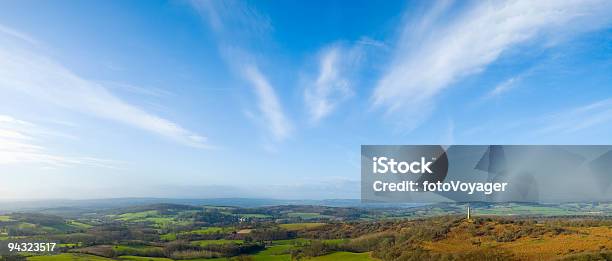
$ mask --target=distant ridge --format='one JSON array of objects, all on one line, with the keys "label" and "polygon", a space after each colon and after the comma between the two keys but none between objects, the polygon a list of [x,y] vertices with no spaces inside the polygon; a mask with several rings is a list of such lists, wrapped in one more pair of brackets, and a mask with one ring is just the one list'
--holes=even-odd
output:
[{"label": "distant ridge", "polygon": [[[0,214],[4,212],[23,211],[42,211],[50,213],[59,211],[64,212],[71,211],[75,213],[92,212],[109,209],[117,209],[129,207],[153,207],[160,204],[181,205],[185,207],[194,206],[224,206],[231,207],[252,208],[272,206],[295,205],[308,205],[334,207],[375,208],[407,208],[427,206],[433,207],[437,206],[456,205],[463,205],[463,203],[435,203],[437,204],[393,203],[376,204],[374,203],[364,204],[358,199],[337,199],[315,200],[291,200],[256,198],[224,198],[192,199],[170,198],[108,198],[106,199],[87,199],[79,200],[63,199],[41,200],[0,200]],[[477,208],[484,208],[500,204],[495,203],[477,202],[472,202],[471,206]],[[537,206],[557,205],[554,204],[520,203],[515,203],[526,206],[530,205]],[[606,203],[604,202],[592,202],[595,203]]]},{"label": "distant ridge", "polygon": [[356,207],[362,205],[359,199],[338,199],[316,200],[288,200],[276,199],[254,198],[219,198],[197,199],[165,198],[109,198],[105,199],[85,199],[81,200],[65,199],[35,200],[0,200],[0,211],[19,211],[59,208],[103,209],[110,208],[117,208],[144,205],[159,204],[205,205],[243,207],[256,207],[280,205],[315,205],[345,207]]}]

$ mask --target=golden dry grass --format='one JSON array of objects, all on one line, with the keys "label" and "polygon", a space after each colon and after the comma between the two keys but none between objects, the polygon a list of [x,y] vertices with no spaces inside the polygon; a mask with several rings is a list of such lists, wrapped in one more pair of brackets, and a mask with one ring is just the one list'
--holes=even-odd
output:
[{"label": "golden dry grass", "polygon": [[[511,242],[498,242],[488,236],[473,236],[467,229],[470,224],[466,223],[453,228],[447,235],[445,239],[433,242],[423,242],[423,247],[434,252],[443,253],[463,253],[484,248],[495,248],[507,250],[520,260],[552,260],[577,253],[590,252],[595,252],[603,250],[612,250],[612,227],[567,228],[576,232],[569,234],[561,234],[557,235],[550,233],[537,237],[523,237]],[[520,229],[520,226],[513,224],[496,224],[492,226],[494,231]]]}]

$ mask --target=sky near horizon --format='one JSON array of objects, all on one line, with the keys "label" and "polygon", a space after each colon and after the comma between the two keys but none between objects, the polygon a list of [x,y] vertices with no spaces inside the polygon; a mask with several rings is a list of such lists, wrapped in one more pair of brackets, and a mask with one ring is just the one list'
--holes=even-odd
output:
[{"label": "sky near horizon", "polygon": [[360,144],[612,144],[612,2],[603,0],[483,1],[385,1],[383,5],[374,1],[34,1],[0,1],[0,199],[151,197],[238,197],[314,199],[359,197],[359,158]]}]

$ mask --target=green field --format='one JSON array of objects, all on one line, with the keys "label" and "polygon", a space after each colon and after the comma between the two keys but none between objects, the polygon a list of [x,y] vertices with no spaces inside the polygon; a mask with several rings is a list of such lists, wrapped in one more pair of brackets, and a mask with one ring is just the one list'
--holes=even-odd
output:
[{"label": "green field", "polygon": [[81,261],[85,260],[90,261],[108,261],[113,260],[113,259],[84,254],[66,253],[62,254],[49,256],[36,256],[28,257],[27,261]]},{"label": "green field", "polygon": [[270,218],[273,216],[262,214],[235,214],[235,215],[246,218]]},{"label": "green field", "polygon": [[154,210],[151,210],[147,211],[127,213],[126,213],[119,215],[119,220],[128,221],[137,221],[142,220],[149,217],[155,217],[159,216],[158,211]]},{"label": "green field", "polygon": [[16,228],[22,230],[35,230],[40,232],[41,233],[62,233],[70,231],[73,231],[78,228],[64,223],[55,224],[46,226],[25,222],[18,222],[13,226]]},{"label": "green field", "polygon": [[[610,239],[612,229],[610,204],[587,204],[579,203],[562,205],[509,203],[501,204],[478,205],[474,207],[474,219],[466,221],[463,216],[466,204],[428,205],[421,208],[371,209],[336,208],[319,206],[283,206],[239,209],[182,207],[178,205],[156,205],[145,208],[102,210],[95,214],[74,215],[70,212],[70,218],[38,213],[11,213],[0,217],[0,238],[22,238],[35,240],[42,237],[51,236],[61,244],[58,249],[64,253],[48,256],[24,255],[29,260],[153,261],[170,261],[174,258],[196,258],[189,261],[235,260],[288,261],[298,257],[304,260],[373,260],[370,253],[356,253],[357,249],[369,249],[381,254],[390,249],[400,251],[408,256],[421,255],[426,252],[454,260],[468,252],[480,255],[513,256],[520,260],[552,260],[577,254],[608,253],[612,246]],[[561,216],[579,212],[599,214],[592,218],[585,216],[564,220],[548,217],[557,215]],[[239,215],[256,217],[271,216],[277,219],[238,219]],[[332,216],[334,222],[318,221]],[[426,217],[434,213],[447,213],[436,217]],[[527,219],[516,218],[512,215],[526,215]],[[409,244],[417,247],[402,249]],[[228,214],[220,213],[227,210],[235,213]],[[489,247],[500,253],[490,253]],[[366,244],[375,247],[361,248]],[[373,220],[365,222],[364,217]]]},{"label": "green field", "polygon": [[137,245],[131,244],[127,245],[123,244],[124,245],[117,245],[113,246],[114,254],[122,256],[162,256],[163,251],[163,247],[146,245]]},{"label": "green field", "polygon": [[[271,260],[276,261],[291,260],[291,250],[301,248],[295,245],[302,245],[308,243],[310,239],[297,238],[299,239],[283,240],[278,240],[273,242],[273,245],[268,247],[264,250],[256,254],[251,256],[254,260],[265,261]],[[305,260],[372,260],[367,253],[336,252],[328,255],[327,255]],[[348,241],[345,239],[333,239],[331,240],[324,240],[322,241],[331,244],[337,244]]]},{"label": "green field", "polygon": [[202,228],[197,230],[193,230],[185,233],[196,234],[207,234],[222,233],[226,233],[231,231],[233,229],[229,227],[204,227]]},{"label": "green field", "polygon": [[168,226],[179,225],[189,225],[189,222],[185,221],[179,221],[174,218],[176,217],[160,215],[157,210],[150,210],[148,211],[134,212],[130,213],[126,213],[116,216],[112,215],[106,216],[111,218],[115,218],[122,221],[135,223],[136,222],[149,223],[153,224],[157,228],[163,228]]},{"label": "green field", "polygon": [[301,238],[297,238],[295,239],[277,240],[273,241],[274,245],[303,245],[309,243],[310,241],[309,239]]},{"label": "green field", "polygon": [[149,250],[160,249],[161,247],[152,246],[144,245],[117,245],[113,246],[113,249],[117,251],[138,251]]},{"label": "green field", "polygon": [[[33,256],[26,259],[29,261],[104,261],[117,260],[108,258],[91,255],[84,254],[68,253],[61,254],[49,256]],[[118,260],[135,261],[172,261],[172,259],[164,258],[149,257],[129,256],[119,256]]]},{"label": "green field", "polygon": [[133,261],[172,261],[172,259],[165,258],[149,257],[130,256],[120,256],[119,258],[120,260]]},{"label": "green field", "polygon": [[17,226],[17,228],[22,229],[32,229],[36,228],[36,225],[34,224],[29,223],[25,222],[20,222]]},{"label": "green field", "polygon": [[169,241],[173,241],[177,239],[177,234],[175,233],[167,233],[169,234],[164,234],[160,235],[160,239],[162,240]]},{"label": "green field", "polygon": [[234,230],[233,227],[203,227],[203,228],[195,230],[188,231],[177,233],[169,233],[161,235],[160,238],[167,241],[172,241],[177,239],[177,235],[186,234],[207,234],[224,233],[228,233]]},{"label": "green field", "polygon": [[346,243],[350,240],[348,239],[330,239],[326,240],[322,240],[322,242],[327,244],[334,245],[340,244],[342,243]]},{"label": "green field", "polygon": [[288,217],[300,218],[305,219],[314,219],[323,217],[320,213],[316,213],[300,212],[295,212],[291,213],[287,213]]},{"label": "green field", "polygon": [[316,228],[325,225],[325,223],[293,223],[291,224],[280,224],[279,226],[284,229],[292,231],[309,229]]},{"label": "green field", "polygon": [[376,260],[370,257],[370,253],[361,253],[341,252],[337,252],[331,254],[317,257],[307,260],[320,261],[336,261],[340,260],[347,261],[361,261]]},{"label": "green field", "polygon": [[290,252],[293,247],[292,245],[284,244],[279,245],[275,245],[271,246],[260,252],[252,256],[254,260],[265,261],[280,261],[287,260],[287,261],[291,260],[291,256]]},{"label": "green field", "polygon": [[84,229],[88,229],[92,227],[92,225],[87,224],[77,221],[69,221],[68,224],[76,228]]},{"label": "green field", "polygon": [[160,215],[158,211],[154,210],[148,210],[150,211],[135,212],[122,214],[118,216],[118,220],[130,222],[149,222],[158,224],[175,222],[175,219],[172,217],[167,217]]},{"label": "green field", "polygon": [[192,241],[192,244],[203,246],[215,244],[226,244],[233,243],[238,244],[243,243],[243,240],[232,240],[221,239],[217,240],[204,240]]}]

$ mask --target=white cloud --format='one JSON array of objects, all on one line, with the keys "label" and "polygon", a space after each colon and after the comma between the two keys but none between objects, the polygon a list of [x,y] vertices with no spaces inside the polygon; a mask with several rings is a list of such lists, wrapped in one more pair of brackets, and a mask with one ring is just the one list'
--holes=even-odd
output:
[{"label": "white cloud", "polygon": [[506,92],[512,89],[516,86],[517,81],[519,81],[521,77],[513,77],[506,80],[495,86],[495,88],[485,95],[485,98],[490,98],[497,97]]},{"label": "white cloud", "polygon": [[554,133],[556,134],[561,133],[574,133],[583,130],[593,128],[608,123],[612,122],[612,98],[593,102],[593,103],[568,110],[548,116],[544,119],[539,120],[546,122],[546,126],[538,130],[539,133],[547,134]]},{"label": "white cloud", "polygon": [[262,117],[253,117],[263,123],[277,141],[281,141],[289,137],[292,131],[292,127],[283,110],[273,86],[257,65],[256,53],[251,51],[253,47],[265,41],[268,33],[272,28],[269,18],[247,4],[239,1],[224,1],[192,0],[191,4],[209,24],[216,36],[221,56],[235,74],[245,79],[253,87],[256,98],[256,102]]},{"label": "white cloud", "polygon": [[191,4],[209,24],[214,31],[222,37],[221,41],[231,42],[238,39],[247,40],[252,44],[254,39],[260,39],[266,35],[273,29],[269,17],[262,14],[248,4],[242,1],[233,0],[221,1],[197,0],[192,0]]},{"label": "white cloud", "polygon": [[37,164],[43,167],[67,167],[79,165],[98,167],[104,167],[115,168],[118,163],[114,161],[90,157],[73,157],[61,155],[52,152],[42,144],[46,131],[41,129],[40,127],[32,123],[16,119],[7,115],[0,115],[0,165],[13,164]]},{"label": "white cloud", "polygon": [[268,128],[277,140],[283,140],[289,136],[292,128],[291,125],[284,115],[279,101],[275,93],[273,88],[265,77],[256,66],[244,66],[244,76],[249,82],[254,89],[257,99],[259,109],[265,121]]},{"label": "white cloud", "polygon": [[146,87],[137,86],[129,84],[117,82],[101,82],[100,84],[106,88],[110,90],[115,89],[136,94],[158,98],[168,97],[174,94],[169,91],[153,87]]},{"label": "white cloud", "polygon": [[399,39],[394,59],[377,84],[373,96],[374,106],[385,106],[389,112],[402,109],[402,113],[423,114],[418,110],[430,108],[433,100],[440,92],[462,78],[482,71],[491,63],[498,59],[503,52],[519,44],[538,39],[554,41],[571,36],[576,33],[608,26],[612,18],[612,2],[603,0],[580,1],[576,0],[550,0],[536,1],[519,0],[515,1],[478,1],[456,16],[450,14],[443,16],[447,11],[448,3],[439,4],[417,22],[407,22],[404,26],[403,34]]},{"label": "white cloud", "polygon": [[357,41],[357,44],[366,46],[370,46],[378,48],[385,50],[389,48],[387,44],[381,41],[376,40],[368,37],[363,37]]},{"label": "white cloud", "polygon": [[[533,117],[523,117],[519,119],[507,120],[501,118],[490,122],[482,122],[475,127],[463,132],[462,136],[484,137],[494,133],[493,139],[504,137],[512,137],[515,141],[509,143],[516,143],[523,144],[527,141],[531,142],[540,143],[544,140],[557,142],[563,144],[568,144],[568,139],[570,142],[583,141],[593,143],[593,137],[589,135],[576,135],[577,133],[593,131],[598,132],[607,130],[612,127],[612,98],[608,98],[602,100],[594,101],[588,104],[580,106],[569,107],[551,112],[534,115]],[[501,143],[498,140],[493,142]],[[597,143],[602,141],[595,141]]]},{"label": "white cloud", "polygon": [[24,121],[18,120],[14,118],[7,115],[0,115],[0,123],[20,124],[25,125],[31,125],[31,123]]},{"label": "white cloud", "polygon": [[325,48],[319,57],[318,75],[307,82],[308,85],[305,90],[304,97],[308,110],[311,121],[316,123],[331,113],[340,102],[353,95],[351,77],[348,75],[350,71],[354,67],[359,55],[357,49],[347,50],[337,45],[333,46]]},{"label": "white cloud", "polygon": [[35,39],[28,35],[18,31],[12,29],[8,27],[4,26],[0,24],[0,34],[4,34],[21,40],[33,45],[37,45],[39,43]]},{"label": "white cloud", "polygon": [[[114,96],[103,86],[98,83],[82,78],[60,64],[34,51],[20,47],[23,44],[0,41],[0,91],[4,89],[20,92],[35,98],[64,108],[94,116],[111,120],[142,129],[171,139],[186,145],[197,147],[206,147],[205,138],[193,132],[188,130],[169,120],[151,114]],[[0,30],[0,40],[3,35]]]}]

